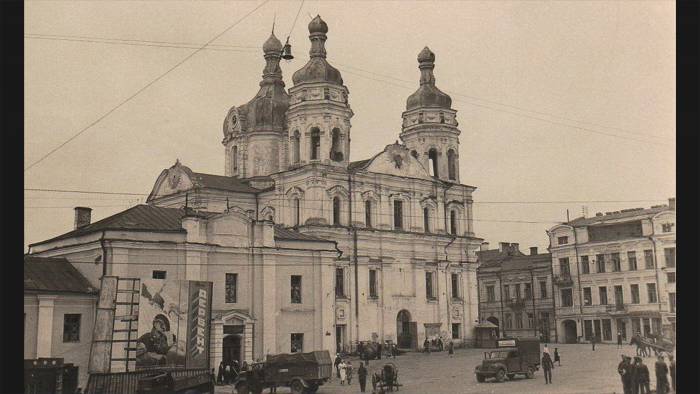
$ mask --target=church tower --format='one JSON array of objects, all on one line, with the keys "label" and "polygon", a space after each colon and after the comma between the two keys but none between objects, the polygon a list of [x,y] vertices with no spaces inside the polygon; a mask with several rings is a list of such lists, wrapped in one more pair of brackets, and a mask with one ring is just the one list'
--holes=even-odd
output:
[{"label": "church tower", "polygon": [[459,183],[459,132],[456,111],[451,108],[451,98],[436,87],[433,72],[435,65],[435,54],[426,46],[418,55],[419,70],[421,74],[419,89],[407,98],[406,111],[402,113],[403,121],[402,130],[400,137],[413,156],[417,158],[430,173],[435,177],[448,182]]},{"label": "church tower", "polygon": [[247,103],[239,107],[232,107],[225,118],[223,127],[224,137],[223,144],[226,148],[226,154],[225,175],[243,178],[268,175],[285,169],[287,132],[286,125],[286,112],[289,107],[289,96],[286,92],[279,63],[281,58],[282,44],[273,33],[263,45],[264,57],[266,62],[259,91],[254,98]]},{"label": "church tower", "polygon": [[325,45],[328,29],[327,24],[317,15],[308,25],[311,43],[310,58],[306,65],[294,73],[292,78],[294,86],[289,89],[291,98],[287,118],[287,166],[290,168],[310,163],[319,163],[347,168],[350,151],[350,119],[353,115],[348,102],[348,88],[344,86],[340,72],[326,61]]}]

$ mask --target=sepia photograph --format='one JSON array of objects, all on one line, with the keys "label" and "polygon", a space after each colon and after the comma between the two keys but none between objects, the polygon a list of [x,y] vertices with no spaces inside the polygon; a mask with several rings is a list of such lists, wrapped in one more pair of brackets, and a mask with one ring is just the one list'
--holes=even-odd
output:
[{"label": "sepia photograph", "polygon": [[[677,4],[672,1],[581,1],[33,0],[23,2],[23,158],[24,392],[35,394],[182,394],[519,393],[673,394],[696,392],[676,382],[677,316],[676,224],[677,176]],[[686,305],[698,296],[685,290]]]}]

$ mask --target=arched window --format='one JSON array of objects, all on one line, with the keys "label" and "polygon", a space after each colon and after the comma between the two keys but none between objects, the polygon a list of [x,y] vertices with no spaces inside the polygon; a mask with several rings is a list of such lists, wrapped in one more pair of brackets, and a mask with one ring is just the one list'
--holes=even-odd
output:
[{"label": "arched window", "polygon": [[454,150],[450,149],[447,153],[448,163],[448,176],[449,180],[456,180],[456,157]]},{"label": "arched window", "polygon": [[336,196],[336,197],[333,198],[333,225],[340,225],[341,209],[341,203],[340,198]]},{"label": "arched window", "polygon": [[438,153],[436,149],[435,148],[431,148],[428,153],[429,161],[429,169],[432,170],[430,175],[435,177],[439,177],[438,168]]},{"label": "arched window", "polygon": [[299,227],[300,223],[300,199],[298,198],[294,198],[293,202],[294,216],[294,225]]},{"label": "arched window", "polygon": [[311,160],[318,160],[320,157],[320,130],[317,128],[311,128],[310,148],[311,150],[310,154]]},{"label": "arched window", "polygon": [[366,200],[365,203],[365,221],[366,227],[372,228],[372,217],[371,219],[372,213],[372,204],[371,200]]},{"label": "arched window", "polygon": [[292,154],[292,158],[291,163],[294,164],[298,164],[300,160],[300,134],[298,130],[295,130],[293,134],[291,144],[292,144],[292,148],[291,150]]},{"label": "arched window", "polygon": [[337,127],[332,130],[332,144],[331,148],[330,155],[331,160],[338,162],[343,160],[343,154],[341,148],[341,142],[340,131]]},{"label": "arched window", "polygon": [[411,154],[414,158],[418,159],[418,152],[416,150],[412,150],[411,153]]},{"label": "arched window", "polygon": [[324,88],[324,99],[326,100],[330,100],[330,93],[329,88]]},{"label": "arched window", "polygon": [[455,210],[451,210],[450,213],[450,234],[455,235],[457,234],[457,213]]},{"label": "arched window", "polygon": [[442,124],[446,123],[445,122],[445,118],[444,113],[440,112],[439,117],[441,125]]},{"label": "arched window", "polygon": [[393,205],[394,211],[394,228],[397,229],[403,229],[403,201],[399,200],[395,200]]},{"label": "arched window", "polygon": [[430,225],[429,223],[430,219],[430,215],[429,208],[424,206],[423,211],[424,230],[427,234],[428,233],[430,232]]},{"label": "arched window", "polygon": [[237,164],[238,157],[237,146],[233,146],[232,153],[232,163],[233,173],[236,174],[238,169],[238,162]]}]

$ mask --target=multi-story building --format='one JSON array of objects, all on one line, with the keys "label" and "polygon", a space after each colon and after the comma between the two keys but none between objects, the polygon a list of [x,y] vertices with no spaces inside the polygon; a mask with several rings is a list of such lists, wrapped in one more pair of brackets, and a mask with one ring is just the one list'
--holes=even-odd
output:
[{"label": "multi-story building", "polygon": [[555,315],[551,261],[551,255],[547,253],[538,253],[537,247],[531,247],[529,256],[520,252],[518,244],[501,242],[498,249],[490,250],[484,248],[477,253],[479,264],[477,271],[477,279],[479,286],[479,321],[488,321],[498,326],[497,335],[513,337],[537,337],[545,342],[556,341]]},{"label": "multi-story building", "polygon": [[581,217],[553,227],[548,231],[555,287],[556,321],[559,340],[568,343],[596,338],[604,342],[615,342],[619,331],[624,341],[629,341],[632,335],[638,332],[643,334],[660,333],[670,337],[675,336],[676,270],[675,198],[671,198],[668,205],[658,205],[647,209],[639,208],[597,214],[590,218]]}]

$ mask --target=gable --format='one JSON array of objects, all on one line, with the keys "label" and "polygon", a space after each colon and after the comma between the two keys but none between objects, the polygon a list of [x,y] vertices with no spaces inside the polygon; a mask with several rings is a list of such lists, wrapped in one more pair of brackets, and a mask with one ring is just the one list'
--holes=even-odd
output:
[{"label": "gable", "polygon": [[207,242],[228,247],[246,247],[250,246],[251,236],[251,232],[250,219],[242,212],[232,209],[231,211],[218,215],[209,219],[207,225]]},{"label": "gable", "polygon": [[404,146],[396,144],[392,144],[387,146],[384,151],[370,160],[369,164],[365,167],[367,171],[371,172],[422,179],[433,180],[428,172],[416,158],[410,155],[410,151]]},{"label": "gable", "polygon": [[178,161],[173,166],[167,169],[163,170],[157,179],[151,192],[148,198],[148,201],[160,197],[174,194],[191,189],[194,185],[193,178],[192,180],[193,172],[188,167],[184,166]]}]

